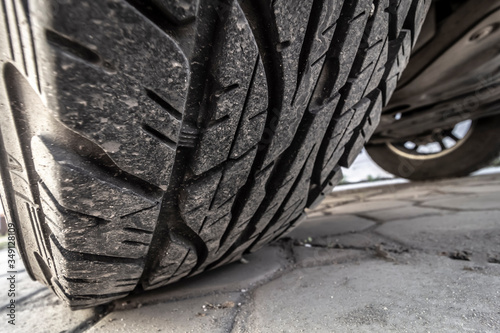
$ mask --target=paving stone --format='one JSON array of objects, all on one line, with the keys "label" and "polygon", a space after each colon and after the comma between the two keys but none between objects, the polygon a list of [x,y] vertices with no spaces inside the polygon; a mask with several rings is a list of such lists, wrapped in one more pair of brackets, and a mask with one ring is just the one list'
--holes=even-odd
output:
[{"label": "paving stone", "polygon": [[412,204],[410,202],[394,200],[389,200],[385,201],[362,201],[353,203],[349,203],[341,206],[333,207],[326,206],[322,209],[317,209],[325,215],[343,215],[360,213],[368,211],[396,208],[401,207],[409,206]]},{"label": "paving stone", "polygon": [[275,276],[287,266],[291,264],[284,250],[275,246],[267,246],[262,249],[254,253],[243,256],[248,263],[236,262],[201,274],[165,287],[142,293],[142,294],[128,297],[117,301],[117,306],[132,307],[139,303],[146,304],[154,302],[174,300],[182,299],[204,295],[217,292],[223,292],[247,290],[259,284],[266,282]]},{"label": "paving stone", "polygon": [[392,243],[391,241],[377,234],[370,232],[363,232],[361,233],[356,233],[339,235],[316,238],[312,239],[312,244],[316,246],[326,247],[338,249],[366,249],[373,248],[380,244],[385,244]]},{"label": "paving stone", "polygon": [[495,173],[491,174],[474,176],[463,178],[458,178],[446,180],[439,181],[438,183],[442,185],[446,185],[463,186],[465,183],[469,186],[473,186],[490,185],[495,184],[500,185],[500,180],[499,173]]},{"label": "paving stone", "polygon": [[452,185],[461,186],[467,185],[474,186],[495,185],[500,185],[500,167],[496,168],[497,172],[488,174],[480,175],[474,175],[467,177],[459,178],[455,178],[456,183]]},{"label": "paving stone", "polygon": [[[430,193],[428,196],[412,199],[406,199],[404,200],[409,200],[413,202],[414,204],[418,204],[421,207],[424,202],[431,203],[440,200],[452,200],[450,201],[456,200],[470,196],[470,194],[464,193],[446,193],[437,191],[437,192]],[[429,209],[433,207],[439,209],[448,209],[445,207],[435,207],[431,205],[429,205]]]},{"label": "paving stone", "polygon": [[439,256],[419,255],[416,261],[407,265],[395,264],[380,260],[368,260],[356,265],[339,265],[316,267],[294,271],[255,290],[252,304],[243,306],[252,310],[241,312],[237,319],[234,332],[309,332],[313,331],[330,332],[428,332],[457,332],[469,331],[494,332],[500,330],[500,317],[498,313],[498,300],[500,296],[500,280],[498,276],[464,270],[463,263]]},{"label": "paving stone", "polygon": [[466,250],[476,253],[486,253],[492,250],[498,250],[500,242],[500,211],[483,211],[481,212],[461,212],[453,214],[422,217],[408,220],[401,220],[388,222],[375,229],[376,232],[395,240],[416,248],[425,249],[432,249],[445,251]]},{"label": "paving stone", "polygon": [[383,222],[394,220],[403,219],[411,219],[416,217],[434,215],[443,215],[451,213],[444,210],[415,206],[408,206],[404,207],[391,209],[380,210],[367,212],[362,213],[362,217],[363,216]]},{"label": "paving stone", "polygon": [[90,329],[86,332],[142,332],[229,332],[240,301],[240,293],[228,293],[226,294],[208,296],[181,301],[164,303],[127,310],[114,312],[106,316]]},{"label": "paving stone", "polygon": [[421,206],[427,207],[431,207],[446,208],[450,209],[467,211],[468,210],[477,210],[500,209],[500,194],[497,192],[493,193],[479,193],[474,195],[462,196],[453,196],[449,195],[436,199],[424,202]]},{"label": "paving stone", "polygon": [[35,332],[39,333],[66,332],[72,332],[79,328],[92,323],[102,309],[101,307],[94,309],[88,309],[72,311],[53,294],[50,289],[46,288],[40,292],[26,300],[19,302],[16,306],[16,316],[15,327],[7,323],[7,313],[5,308],[0,309],[0,332]]},{"label": "paving stone", "polygon": [[363,201],[368,198],[386,193],[387,189],[384,187],[378,187],[374,188],[368,188],[361,191],[357,190],[352,191],[346,190],[348,191],[339,191],[333,192],[323,200],[322,204],[327,204],[325,205],[334,204],[336,205],[341,204],[348,202]]},{"label": "paving stone", "polygon": [[370,254],[364,251],[347,249],[347,250],[335,248],[321,247],[316,246],[312,247],[300,246],[294,246],[293,249],[296,265],[299,267],[309,267],[323,265],[339,264],[342,263],[356,261],[366,257]]},{"label": "paving stone", "polygon": [[319,218],[325,216],[322,211],[312,210],[305,209],[306,215],[307,213],[307,217],[308,221],[310,219]]},{"label": "paving stone", "polygon": [[368,257],[379,257],[394,261],[393,253],[400,255],[403,253],[409,254],[409,248],[372,232],[362,232],[316,238],[312,239],[310,243],[298,243],[293,246],[293,250],[296,263],[296,266],[303,267],[309,267],[321,265],[335,264],[347,262],[355,262]]},{"label": "paving stone", "polygon": [[414,187],[406,189],[400,190],[397,189],[391,190],[388,185],[388,189],[382,194],[371,197],[369,200],[373,201],[388,200],[413,200],[417,201],[435,194],[435,190],[431,188],[427,187]]},{"label": "paving stone", "polygon": [[480,193],[496,193],[500,198],[500,187],[498,184],[478,185],[473,186],[468,184],[465,186],[445,186],[440,188],[440,191],[450,193],[463,193],[467,194]]},{"label": "paving stone", "polygon": [[318,207],[319,208],[323,206],[329,206],[331,207],[340,205],[352,202],[357,202],[362,200],[366,197],[365,196],[361,196],[357,194],[345,194],[337,195],[339,194],[334,192],[329,195],[325,197],[325,198]]},{"label": "paving stone", "polygon": [[302,240],[306,239],[332,235],[337,235],[352,232],[362,231],[376,224],[375,223],[367,219],[351,215],[335,215],[331,216],[326,216],[312,219],[308,219],[301,224],[286,236],[293,239]]}]

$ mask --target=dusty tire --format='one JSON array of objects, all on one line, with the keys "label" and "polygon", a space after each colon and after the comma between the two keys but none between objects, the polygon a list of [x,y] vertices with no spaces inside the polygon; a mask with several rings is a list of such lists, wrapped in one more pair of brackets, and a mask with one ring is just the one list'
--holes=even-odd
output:
[{"label": "dusty tire", "polygon": [[304,208],[314,206],[341,178],[339,167],[350,165],[376,127],[381,110],[394,90],[400,73],[404,69],[431,0],[272,1],[272,6],[266,1],[129,0],[83,1],[4,1],[0,26],[0,43],[10,46],[2,56],[1,105],[1,162],[2,194],[9,219],[17,225],[18,247],[32,277],[47,284],[73,308],[89,307],[125,296],[136,288],[152,289],[235,260],[283,234],[304,218]]},{"label": "dusty tire", "polygon": [[497,134],[500,127],[500,115],[476,120],[467,136],[454,149],[446,150],[441,154],[432,155],[426,158],[403,153],[386,144],[368,145],[366,148],[371,158],[381,167],[388,172],[400,177],[412,180],[428,180],[449,178],[466,176],[475,171],[490,164],[500,154],[500,135]]}]

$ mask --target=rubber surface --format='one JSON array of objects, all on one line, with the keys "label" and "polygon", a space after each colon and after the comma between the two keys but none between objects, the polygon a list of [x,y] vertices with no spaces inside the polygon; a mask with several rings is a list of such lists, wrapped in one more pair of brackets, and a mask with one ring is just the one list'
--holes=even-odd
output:
[{"label": "rubber surface", "polygon": [[0,43],[9,47],[2,55],[0,156],[3,197],[9,219],[16,223],[20,250],[32,276],[48,285],[73,308],[89,307],[125,296],[136,288],[152,289],[238,259],[286,233],[304,218],[304,208],[313,207],[343,178],[339,166],[349,166],[377,126],[382,107],[387,103],[406,64],[431,0],[327,0],[221,1],[183,0],[29,1],[3,0]]}]

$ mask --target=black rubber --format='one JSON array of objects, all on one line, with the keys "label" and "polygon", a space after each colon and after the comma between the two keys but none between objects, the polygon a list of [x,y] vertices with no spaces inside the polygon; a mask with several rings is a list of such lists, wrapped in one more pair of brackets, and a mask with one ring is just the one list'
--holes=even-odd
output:
[{"label": "black rubber", "polygon": [[500,126],[500,116],[491,116],[486,118],[482,118],[474,121],[469,133],[452,149],[446,150],[441,154],[426,159],[414,158],[410,155],[406,154],[404,155],[391,149],[387,144],[367,145],[366,149],[372,159],[381,167],[388,172],[400,177],[418,181],[450,178],[467,176],[471,173],[489,165],[499,156],[500,148],[500,137],[497,130]]},{"label": "black rubber", "polygon": [[137,288],[152,289],[235,260],[284,234],[303,219],[305,207],[314,207],[341,178],[340,166],[349,166],[377,126],[382,107],[387,103],[407,62],[431,0],[321,0],[227,1],[179,0],[27,1],[3,0],[0,43],[9,47],[2,59],[1,102],[1,173],[4,201],[9,219],[17,224],[18,245],[31,276],[47,284],[73,308],[89,307],[125,296]]}]

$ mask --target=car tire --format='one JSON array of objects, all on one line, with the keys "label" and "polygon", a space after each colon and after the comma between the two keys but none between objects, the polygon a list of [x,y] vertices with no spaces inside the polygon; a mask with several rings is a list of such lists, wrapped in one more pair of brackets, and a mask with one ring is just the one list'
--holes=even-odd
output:
[{"label": "car tire", "polygon": [[0,82],[0,150],[2,197],[8,220],[16,225],[17,245],[30,276],[50,286],[59,297],[75,309],[106,303],[140,289],[153,289],[236,260],[288,232],[306,217],[303,209],[314,207],[342,178],[340,166],[349,166],[372,134],[406,64],[432,0],[338,0],[216,1],[188,0],[18,1],[3,1],[0,40],[7,49],[0,55],[3,78]]}]

